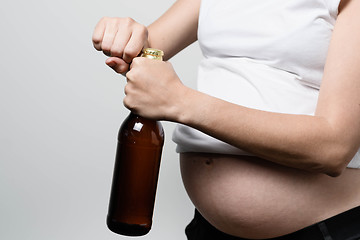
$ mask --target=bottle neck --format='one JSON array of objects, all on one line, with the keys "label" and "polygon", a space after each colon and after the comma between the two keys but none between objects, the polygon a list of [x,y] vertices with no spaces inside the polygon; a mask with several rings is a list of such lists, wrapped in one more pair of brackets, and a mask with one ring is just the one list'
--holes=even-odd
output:
[{"label": "bottle neck", "polygon": [[152,119],[145,118],[139,115],[132,112],[130,112],[129,117],[133,119],[138,119],[139,123],[140,121],[143,122],[147,122],[152,123],[157,122],[156,120],[152,120]]}]

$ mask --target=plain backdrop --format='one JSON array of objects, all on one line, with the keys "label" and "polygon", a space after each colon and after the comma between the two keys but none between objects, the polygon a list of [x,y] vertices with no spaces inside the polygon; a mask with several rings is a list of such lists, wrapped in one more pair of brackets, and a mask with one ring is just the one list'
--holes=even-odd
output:
[{"label": "plain backdrop", "polygon": [[[31,0],[2,0],[0,10],[0,151],[0,240],[92,240],[131,239],[111,233],[105,224],[114,163],[117,133],[121,123],[129,113],[122,103],[125,80],[105,65],[105,56],[93,48],[91,38],[94,27],[102,16],[129,16],[147,26],[173,4],[174,0],[133,0],[129,1],[115,0],[90,1],[80,0]],[[167,239],[176,240],[185,240],[184,227],[191,220],[193,213],[193,206],[187,196],[181,181],[178,158],[171,136],[175,123],[163,122],[166,134],[152,229],[148,235],[136,239],[157,240]],[[201,54],[196,42],[171,60],[175,69],[185,85],[194,88],[197,74],[197,66]]]}]

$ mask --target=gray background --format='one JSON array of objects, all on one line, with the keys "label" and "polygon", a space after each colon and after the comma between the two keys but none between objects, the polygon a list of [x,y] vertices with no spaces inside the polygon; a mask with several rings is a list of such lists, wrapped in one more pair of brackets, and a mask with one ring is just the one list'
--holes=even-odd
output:
[{"label": "gray background", "polygon": [[[144,0],[120,1],[110,0],[96,1],[74,0],[49,1],[41,0],[10,0],[1,2],[0,13],[0,111],[0,239],[8,240],[107,239],[129,239],[115,234],[108,230],[105,223],[116,147],[116,136],[121,123],[128,113],[122,104],[125,79],[108,68],[104,62],[106,57],[92,48],[91,37],[94,28],[99,19],[104,16],[129,16],[148,26],[175,1],[163,0],[148,1]],[[137,239],[170,239],[175,240],[186,239],[183,230],[193,214],[193,207],[187,196],[181,181],[178,159],[171,136],[175,124],[164,122],[166,137],[155,208],[153,228],[149,234]],[[194,44],[171,60],[178,74],[187,86],[194,88],[200,54],[198,45]]]}]

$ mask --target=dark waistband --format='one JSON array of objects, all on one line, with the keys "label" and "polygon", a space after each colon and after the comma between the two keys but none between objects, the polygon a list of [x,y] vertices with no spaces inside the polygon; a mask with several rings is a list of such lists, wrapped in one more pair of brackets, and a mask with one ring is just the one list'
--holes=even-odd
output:
[{"label": "dark waistband", "polygon": [[294,239],[292,235],[300,235],[321,234],[325,240],[360,240],[360,206],[355,208],[354,208],[312,225],[310,226],[295,232],[284,236],[277,239],[276,240]]},{"label": "dark waistband", "polygon": [[[315,224],[304,228],[295,232],[282,236],[274,238],[268,239],[266,240],[292,240],[303,239],[310,240],[314,239],[335,240],[360,240],[360,206],[339,214]],[[206,221],[201,215],[198,211],[195,211],[195,218],[202,219],[200,220]],[[234,237],[229,235],[229,239],[234,240],[245,240],[247,239]]]}]

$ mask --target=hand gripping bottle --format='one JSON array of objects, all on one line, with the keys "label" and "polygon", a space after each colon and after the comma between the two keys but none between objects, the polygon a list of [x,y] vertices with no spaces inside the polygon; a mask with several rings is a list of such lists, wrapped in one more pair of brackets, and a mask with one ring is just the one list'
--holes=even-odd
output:
[{"label": "hand gripping bottle", "polygon": [[[159,170],[162,150],[164,139],[164,132],[160,122],[144,118],[130,112],[130,114],[121,125],[118,135],[118,141],[114,171],[107,220],[107,225],[110,230],[121,235],[134,236],[139,236],[147,234],[151,229],[154,204]],[[148,48],[143,50],[142,57],[145,57],[157,60],[162,60],[163,52],[160,50]]]}]

